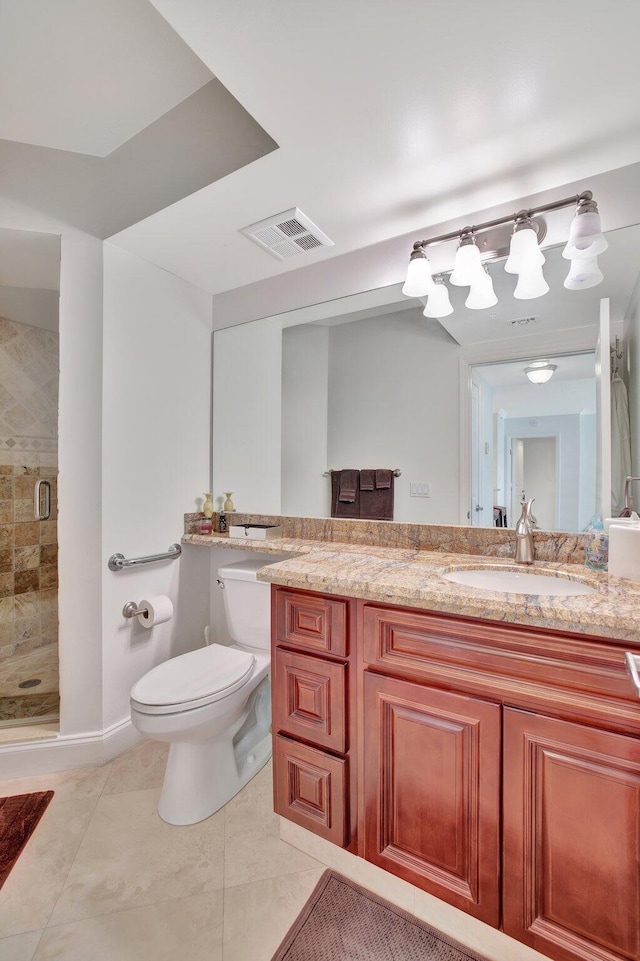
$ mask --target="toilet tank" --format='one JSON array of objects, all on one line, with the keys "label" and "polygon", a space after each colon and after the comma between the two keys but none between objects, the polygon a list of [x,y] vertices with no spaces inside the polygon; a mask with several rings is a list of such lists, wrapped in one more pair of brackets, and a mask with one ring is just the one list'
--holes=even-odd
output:
[{"label": "toilet tank", "polygon": [[235,643],[257,649],[270,650],[270,584],[259,582],[257,578],[257,571],[265,565],[263,561],[247,560],[220,568],[217,573],[218,578],[224,588],[223,592],[225,615],[229,632]]}]

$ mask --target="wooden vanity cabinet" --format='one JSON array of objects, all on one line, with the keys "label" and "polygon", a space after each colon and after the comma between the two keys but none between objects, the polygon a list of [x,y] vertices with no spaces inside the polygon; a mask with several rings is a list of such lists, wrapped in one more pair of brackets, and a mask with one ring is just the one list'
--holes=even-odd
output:
[{"label": "wooden vanity cabinet", "polygon": [[351,736],[355,728],[355,700],[351,690],[354,680],[349,661],[354,603],[345,599],[275,588],[272,592],[272,668],[274,755],[274,807],[278,813],[340,846],[354,850],[356,841],[355,766],[355,748]]},{"label": "wooden vanity cabinet", "polygon": [[[332,811],[332,823],[345,825],[343,843],[371,862],[492,925],[557,961],[640,961],[640,705],[624,665],[625,642],[345,599],[323,598],[327,604],[343,603],[348,636],[341,656],[327,653],[326,638],[323,655],[292,648],[292,609],[309,601],[314,607],[297,621],[307,631],[314,623],[339,624],[340,617],[317,612],[323,596],[277,588],[274,607],[276,799],[278,812],[328,837],[296,811],[294,761],[278,759],[279,743],[306,745],[327,761],[344,761],[342,785],[336,773],[320,787],[320,761],[303,788],[319,808],[342,791],[343,814]],[[346,708],[331,707],[331,693],[300,693],[303,712],[314,716],[303,730],[297,717],[291,682],[283,687],[283,670],[294,674],[309,667],[299,654],[311,657],[315,671],[324,660],[345,670]],[[345,742],[329,741],[322,715],[327,710],[346,721]],[[357,807],[359,832],[356,847],[353,812]],[[337,693],[335,670],[326,674]],[[288,610],[289,626],[280,620]]]}]

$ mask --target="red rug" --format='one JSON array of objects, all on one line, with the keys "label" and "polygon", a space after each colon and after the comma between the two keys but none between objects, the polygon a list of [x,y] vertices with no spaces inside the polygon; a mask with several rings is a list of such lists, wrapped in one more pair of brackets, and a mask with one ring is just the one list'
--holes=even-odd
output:
[{"label": "red rug", "polygon": [[0,798],[0,889],[4,883],[54,795],[54,791],[45,791]]}]

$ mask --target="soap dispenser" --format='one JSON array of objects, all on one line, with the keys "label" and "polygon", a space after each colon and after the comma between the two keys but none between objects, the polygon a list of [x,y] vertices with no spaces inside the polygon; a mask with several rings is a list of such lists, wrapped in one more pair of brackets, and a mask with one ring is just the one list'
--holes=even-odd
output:
[{"label": "soap dispenser", "polygon": [[586,530],[589,536],[585,551],[585,565],[592,570],[606,571],[608,566],[609,544],[609,535],[604,529],[602,514],[595,514]]}]

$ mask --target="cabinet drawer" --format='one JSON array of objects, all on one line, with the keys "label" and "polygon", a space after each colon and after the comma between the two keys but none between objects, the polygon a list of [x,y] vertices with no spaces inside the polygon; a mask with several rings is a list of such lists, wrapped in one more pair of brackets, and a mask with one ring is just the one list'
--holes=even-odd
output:
[{"label": "cabinet drawer", "polygon": [[343,848],[347,842],[347,809],[348,761],[325,754],[321,751],[292,741],[278,734],[274,740],[274,793],[275,809],[277,813]]},{"label": "cabinet drawer", "polygon": [[346,657],[348,652],[347,637],[347,601],[335,600],[325,597],[301,594],[280,589],[276,593],[275,614],[275,635],[276,643],[283,643],[314,652]]},{"label": "cabinet drawer", "polygon": [[273,669],[273,709],[275,729],[314,743],[339,753],[346,753],[346,665],[276,648]]}]

